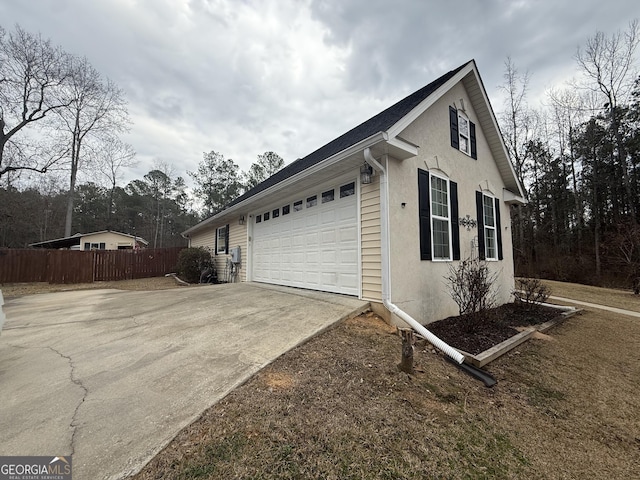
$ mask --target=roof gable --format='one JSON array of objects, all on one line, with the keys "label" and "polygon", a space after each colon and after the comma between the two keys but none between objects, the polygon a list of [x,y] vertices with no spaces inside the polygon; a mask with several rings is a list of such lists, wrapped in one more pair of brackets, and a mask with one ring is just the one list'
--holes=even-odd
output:
[{"label": "roof gable", "polygon": [[408,96],[366,121],[357,126],[306,156],[293,162],[238,198],[231,202],[228,206],[232,206],[243,201],[264,190],[316,164],[377,133],[386,131],[400,120],[451,78],[463,68],[466,64],[451,71],[417,91]]},{"label": "roof gable", "polygon": [[[511,163],[496,120],[474,60],[471,60],[442,76],[335,139],[306,156],[293,162],[228,204],[225,209],[241,204],[258,194],[316,165],[377,134],[383,133],[389,144],[398,140],[397,135],[451,88],[461,81],[469,92],[474,108],[478,113],[483,131],[488,132],[487,138],[493,155],[507,188],[517,196],[523,197],[522,191]],[[224,209],[189,229],[184,234],[191,233],[203,227],[224,213]]]}]

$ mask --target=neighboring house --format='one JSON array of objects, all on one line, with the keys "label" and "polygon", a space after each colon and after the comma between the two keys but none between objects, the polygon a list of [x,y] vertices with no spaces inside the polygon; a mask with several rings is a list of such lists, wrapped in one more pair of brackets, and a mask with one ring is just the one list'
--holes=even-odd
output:
[{"label": "neighboring house", "polygon": [[147,248],[148,242],[141,237],[108,230],[101,231],[83,234],[78,233],[70,237],[63,238],[34,243],[28,246],[38,248],[85,250],[119,250],[124,249]]},{"label": "neighboring house", "polygon": [[399,315],[401,309],[424,324],[458,313],[444,278],[461,260],[475,255],[488,261],[491,270],[498,273],[497,287],[499,303],[509,302],[515,284],[509,205],[525,202],[474,60],[445,75],[305,157],[294,162],[226,206],[222,211],[182,233],[193,246],[211,247],[219,270],[227,265],[231,247],[241,247],[237,279],[346,294],[370,301],[377,312],[392,318],[384,308]]}]

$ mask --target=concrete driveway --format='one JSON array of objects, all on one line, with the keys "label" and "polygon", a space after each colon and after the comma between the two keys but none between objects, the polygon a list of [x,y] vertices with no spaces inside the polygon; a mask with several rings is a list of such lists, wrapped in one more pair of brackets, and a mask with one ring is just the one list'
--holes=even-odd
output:
[{"label": "concrete driveway", "polygon": [[136,472],[183,428],[197,418],[203,411],[280,355],[336,322],[367,307],[367,302],[337,295],[247,283],[149,291],[90,290],[33,295],[6,301],[4,308],[7,318],[0,340],[0,455],[73,455],[74,479],[122,478]]}]

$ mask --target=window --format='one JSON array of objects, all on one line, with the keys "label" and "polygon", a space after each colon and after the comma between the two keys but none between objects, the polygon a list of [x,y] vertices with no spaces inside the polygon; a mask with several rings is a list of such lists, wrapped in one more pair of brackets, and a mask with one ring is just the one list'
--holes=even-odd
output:
[{"label": "window", "polygon": [[262,215],[256,215],[255,222],[256,223],[261,223],[262,221]]},{"label": "window", "polygon": [[302,200],[298,201],[295,201],[293,205],[294,211],[300,211],[304,208],[303,207],[302,203],[303,204]]},{"label": "window", "polygon": [[355,182],[351,182],[351,183],[344,185],[340,187],[340,198],[343,198],[349,196],[354,195],[355,191]]},{"label": "window", "polygon": [[306,203],[306,207],[309,208],[314,206],[317,205],[317,196],[315,195],[311,197],[309,197],[307,198]]},{"label": "window", "polygon": [[270,217],[270,213],[269,212],[265,212],[263,215],[263,217],[264,221],[268,221]]},{"label": "window", "polygon": [[457,183],[418,168],[419,219],[420,241],[420,254],[422,260],[450,261],[449,260],[460,260],[460,246],[458,216],[458,204]]},{"label": "window", "polygon": [[282,215],[286,215],[290,213],[290,205],[286,205],[282,207]]},{"label": "window", "polygon": [[272,210],[272,218],[276,218],[279,217],[280,213],[279,208]]},{"label": "window", "polygon": [[462,113],[458,113],[458,120],[459,142],[459,150],[469,155],[470,153],[469,128],[469,121]]},{"label": "window", "polygon": [[85,242],[84,245],[84,250],[105,250],[107,245],[103,242],[97,243],[93,243]]},{"label": "window", "polygon": [[430,177],[431,193],[431,208],[433,260],[451,260],[450,247],[450,226],[448,180],[433,175]]},{"label": "window", "polygon": [[477,160],[477,148],[475,124],[462,112],[450,106],[449,108],[450,126],[450,138],[452,147],[459,150]]},{"label": "window", "polygon": [[228,250],[227,251],[228,237],[228,225],[226,225],[221,227],[217,228],[216,237],[216,254],[226,254]]},{"label": "window", "polygon": [[481,192],[476,192],[476,203],[478,227],[478,237],[479,257],[483,260],[503,260],[499,203],[499,199]]},{"label": "window", "polygon": [[334,190],[332,189],[328,191],[322,193],[322,204],[330,202],[334,200]]},{"label": "window", "polygon": [[496,237],[495,224],[495,215],[493,198],[483,194],[484,225],[485,247],[486,259],[494,260],[497,259]]}]

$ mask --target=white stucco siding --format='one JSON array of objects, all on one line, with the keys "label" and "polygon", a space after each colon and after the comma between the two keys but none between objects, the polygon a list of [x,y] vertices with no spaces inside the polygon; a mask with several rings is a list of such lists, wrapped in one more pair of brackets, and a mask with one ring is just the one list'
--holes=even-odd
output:
[{"label": "white stucco siding", "polygon": [[[419,146],[419,155],[406,161],[389,161],[389,201],[392,293],[392,301],[424,324],[458,314],[458,307],[451,298],[444,277],[448,275],[450,266],[456,266],[458,262],[420,260],[420,240],[418,202],[418,168],[443,173],[458,184],[458,196],[459,218],[469,217],[476,220],[475,192],[489,188],[496,197],[502,200],[504,184],[464,87],[459,83],[434,104],[400,134],[402,138]],[[514,282],[510,214],[508,205],[501,201],[500,206],[501,234],[504,256],[503,261],[488,261],[491,270],[499,273],[497,284],[499,304],[509,301]],[[476,126],[478,160],[476,160],[450,146],[449,105],[461,107],[460,98],[464,101],[467,116]],[[477,227],[470,230],[459,226],[461,259],[469,257],[472,252],[472,243],[479,233]]]},{"label": "white stucco siding", "polygon": [[379,175],[375,175],[371,184],[361,186],[361,252],[362,284],[362,298],[366,300],[381,302],[382,298],[381,291],[381,233],[380,210],[380,188]]}]

